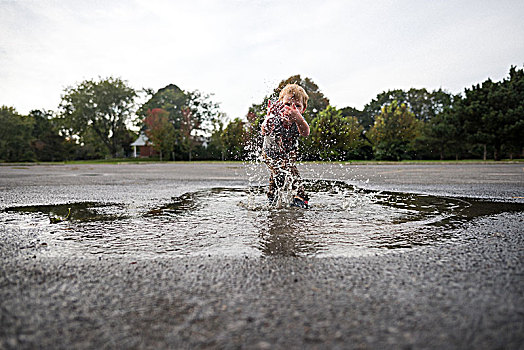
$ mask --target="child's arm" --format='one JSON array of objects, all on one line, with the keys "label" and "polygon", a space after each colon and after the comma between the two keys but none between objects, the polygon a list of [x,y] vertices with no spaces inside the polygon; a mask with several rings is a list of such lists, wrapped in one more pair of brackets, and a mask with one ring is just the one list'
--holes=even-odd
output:
[{"label": "child's arm", "polygon": [[304,117],[299,113],[295,121],[298,127],[299,132],[302,137],[308,137],[310,133],[310,128]]}]

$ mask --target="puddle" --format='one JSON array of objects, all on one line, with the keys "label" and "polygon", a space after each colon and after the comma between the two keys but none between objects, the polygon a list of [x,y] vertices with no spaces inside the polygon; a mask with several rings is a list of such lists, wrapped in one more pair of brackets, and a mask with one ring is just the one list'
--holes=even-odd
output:
[{"label": "puddle", "polygon": [[56,223],[66,221],[77,222],[100,221],[109,221],[122,219],[127,216],[123,213],[118,213],[116,209],[123,209],[122,205],[108,203],[86,202],[79,203],[73,203],[53,205],[31,206],[23,206],[8,208],[4,210],[7,212],[30,213],[39,214],[40,217],[47,217],[50,219],[50,223]]},{"label": "puddle", "polygon": [[[4,224],[21,224],[38,226],[47,243],[46,254],[54,255],[119,254],[145,258],[163,255],[183,256],[192,255],[241,256],[281,255],[290,256],[354,256],[396,249],[435,244],[450,239],[457,240],[468,239],[460,229],[461,225],[475,217],[506,212],[524,212],[524,203],[504,203],[467,199],[362,190],[337,181],[318,181],[307,184],[312,200],[311,208],[307,210],[286,206],[282,208],[268,207],[263,187],[214,188],[185,194],[155,208],[133,208],[119,204],[87,202],[56,205],[15,207],[6,209],[0,217]],[[65,219],[52,224],[50,216]]]}]

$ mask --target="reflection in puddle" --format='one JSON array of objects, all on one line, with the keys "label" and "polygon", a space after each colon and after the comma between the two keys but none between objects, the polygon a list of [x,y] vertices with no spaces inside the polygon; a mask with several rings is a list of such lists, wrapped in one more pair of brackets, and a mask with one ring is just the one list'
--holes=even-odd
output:
[{"label": "reflection in puddle", "polygon": [[320,243],[309,238],[303,226],[306,223],[304,219],[304,210],[296,210],[288,212],[275,210],[270,212],[267,216],[265,223],[261,222],[259,227],[260,237],[259,247],[263,254],[268,255],[296,256],[305,255],[313,255],[320,250]]},{"label": "reflection in puddle", "polygon": [[[524,212],[524,203],[498,203],[476,200],[401,193],[366,191],[335,181],[316,181],[307,186],[312,195],[312,207],[307,210],[292,207],[272,208],[267,206],[263,188],[216,188],[185,194],[166,204],[153,209],[130,208],[122,205],[87,202],[57,205],[7,208],[0,216],[0,222],[5,224],[23,222],[40,226],[49,244],[47,254],[121,254],[142,257],[152,257],[160,255],[190,255],[249,256],[272,255],[295,256],[354,256],[391,249],[430,245],[451,238],[458,240],[467,239],[464,232],[457,229],[465,222],[479,216],[515,211]],[[49,224],[49,217],[65,217],[71,207],[71,213],[67,220],[54,225]]]},{"label": "reflection in puddle", "polygon": [[31,213],[46,215],[51,219],[51,222],[70,221],[84,222],[91,221],[106,221],[122,219],[126,217],[126,215],[122,213],[118,213],[114,210],[123,206],[113,204],[92,202],[82,202],[80,203],[75,203],[52,205],[30,206],[24,206],[8,208],[5,210],[8,212]]}]

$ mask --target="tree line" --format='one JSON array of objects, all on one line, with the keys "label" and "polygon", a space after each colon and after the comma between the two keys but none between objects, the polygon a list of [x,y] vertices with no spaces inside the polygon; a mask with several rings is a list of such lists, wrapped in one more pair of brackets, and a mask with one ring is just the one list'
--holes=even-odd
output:
[{"label": "tree line", "polygon": [[[453,95],[441,89],[430,91],[426,89],[390,90],[380,93],[360,110],[352,107],[336,108],[310,78],[295,75],[283,80],[275,90],[260,102],[252,104],[245,118],[228,119],[212,96],[198,91],[185,91],[172,83],[156,92],[150,89],[134,90],[123,79],[111,77],[85,81],[65,89],[57,111],[33,110],[27,115],[21,115],[12,107],[0,107],[0,161],[53,161],[128,157],[133,153],[130,144],[138,137],[137,128],[147,136],[162,160],[243,160],[256,158],[261,145],[260,126],[265,116],[267,100],[275,97],[287,83],[297,83],[304,87],[310,98],[304,116],[311,128],[310,137],[301,139],[301,160],[348,160],[365,159],[388,160],[421,159],[483,159],[522,158],[524,146],[524,70],[512,66],[507,77],[497,82],[490,79],[465,89],[462,94]],[[147,101],[138,105],[137,99]]]}]

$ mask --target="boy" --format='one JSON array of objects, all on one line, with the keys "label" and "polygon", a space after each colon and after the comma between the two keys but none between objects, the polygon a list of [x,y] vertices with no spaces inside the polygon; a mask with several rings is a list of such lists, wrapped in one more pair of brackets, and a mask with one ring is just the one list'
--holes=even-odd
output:
[{"label": "boy", "polygon": [[309,97],[303,88],[296,84],[288,84],[280,93],[278,101],[273,103],[269,101],[267,115],[262,125],[261,132],[264,137],[262,154],[266,164],[271,173],[269,183],[269,189],[267,195],[270,202],[274,202],[277,189],[281,188],[285,184],[286,174],[290,177],[292,189],[297,191],[293,199],[292,205],[304,208],[308,208],[308,197],[305,192],[298,170],[295,164],[298,146],[298,136],[309,137],[310,129],[308,124],[302,115],[306,108]]}]

